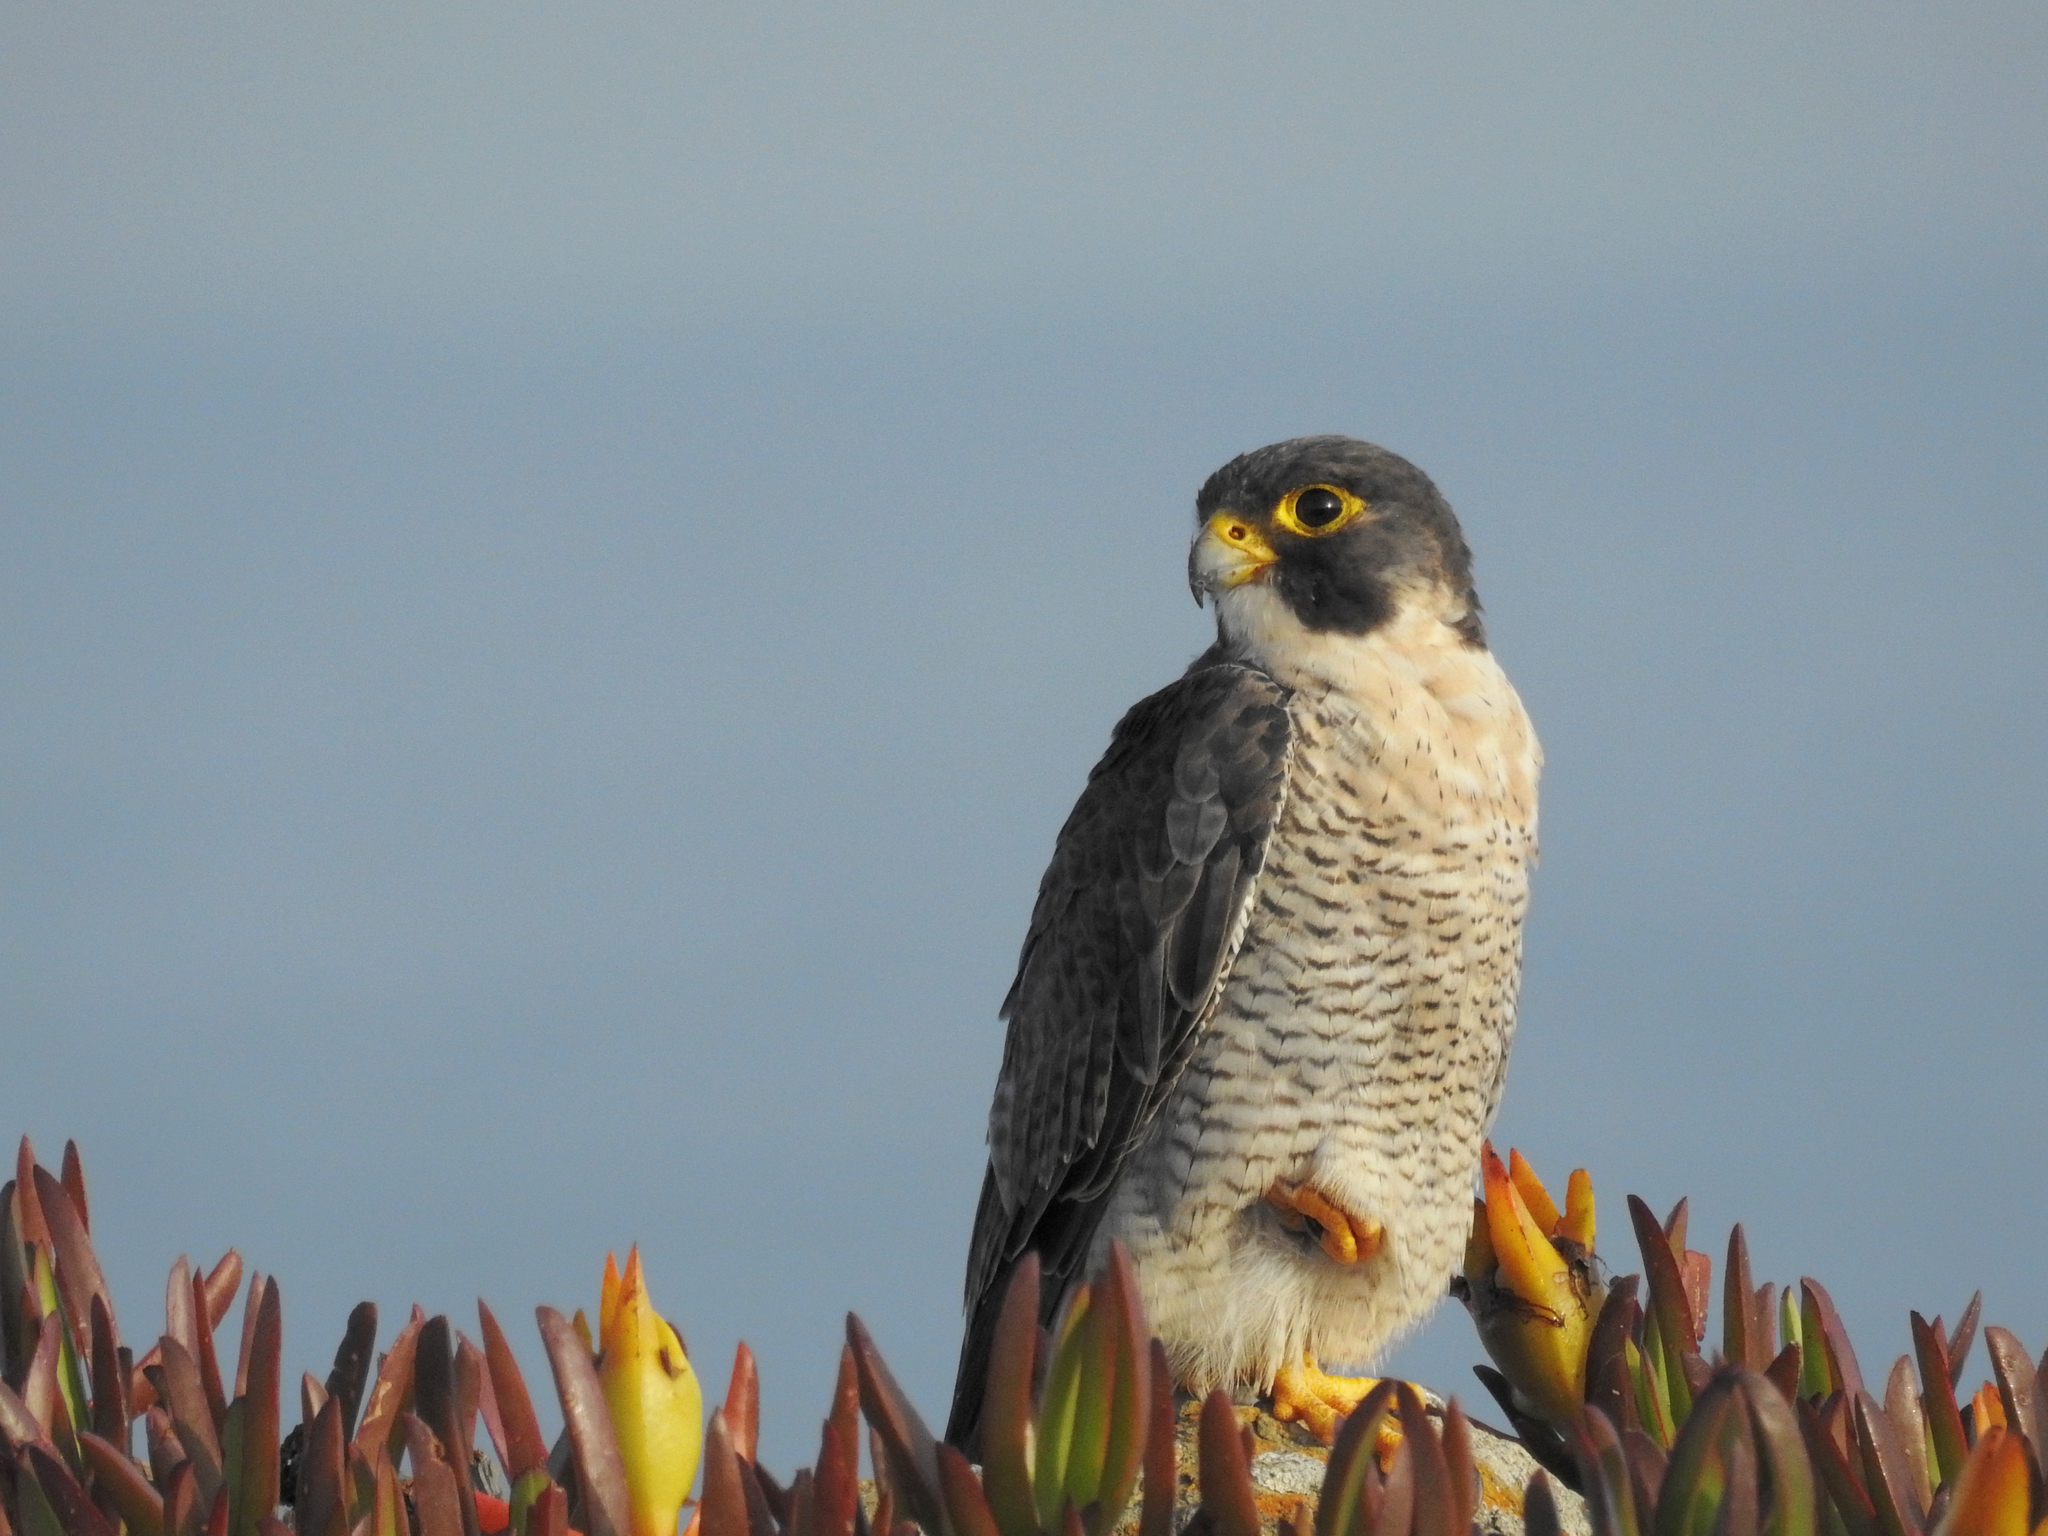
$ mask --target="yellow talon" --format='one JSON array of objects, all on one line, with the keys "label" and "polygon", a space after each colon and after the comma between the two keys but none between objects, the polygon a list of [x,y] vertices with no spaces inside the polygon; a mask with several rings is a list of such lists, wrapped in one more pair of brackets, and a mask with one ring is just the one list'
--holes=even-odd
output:
[{"label": "yellow talon", "polygon": [[1319,1244],[1333,1262],[1348,1265],[1371,1259],[1380,1250],[1384,1233],[1380,1222],[1350,1214],[1309,1185],[1275,1180],[1264,1196],[1281,1214],[1282,1224],[1290,1231],[1304,1231],[1310,1220],[1319,1228]]},{"label": "yellow talon", "polygon": [[[1342,1421],[1379,1383],[1378,1378],[1333,1376],[1321,1370],[1311,1355],[1306,1355],[1297,1363],[1282,1367],[1271,1386],[1272,1416],[1286,1422],[1300,1422],[1324,1444],[1333,1444]],[[1389,1464],[1401,1437],[1395,1420],[1390,1416],[1379,1429],[1376,1450],[1383,1467]]]}]

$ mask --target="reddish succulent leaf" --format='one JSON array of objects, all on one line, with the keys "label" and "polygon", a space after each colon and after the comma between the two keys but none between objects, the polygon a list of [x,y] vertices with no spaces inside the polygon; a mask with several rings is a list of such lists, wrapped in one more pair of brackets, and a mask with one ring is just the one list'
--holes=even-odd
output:
[{"label": "reddish succulent leaf", "polygon": [[1731,1415],[1739,1425],[1746,1416],[1738,1399],[1737,1380],[1732,1374],[1721,1374],[1697,1398],[1671,1449],[1657,1504],[1658,1530],[1683,1528],[1704,1501],[1710,1501],[1716,1479],[1724,1478]]},{"label": "reddish succulent leaf", "polygon": [[129,1418],[126,1387],[127,1375],[122,1368],[111,1315],[102,1297],[96,1294],[91,1301],[91,1342],[92,1414],[94,1431],[110,1441],[126,1443]]},{"label": "reddish succulent leaf", "polygon": [[33,1311],[26,1298],[29,1267],[21,1236],[16,1185],[11,1180],[0,1187],[0,1365],[10,1369],[32,1349],[29,1339]]},{"label": "reddish succulent leaf", "polygon": [[1869,1494],[1881,1526],[1888,1536],[1920,1536],[1925,1529],[1925,1511],[1919,1506],[1912,1476],[1894,1426],[1879,1404],[1866,1392],[1858,1392],[1850,1399],[1862,1464],[1864,1487]]},{"label": "reddish succulent leaf", "polygon": [[752,1536],[780,1536],[783,1529],[783,1516],[787,1511],[787,1500],[773,1480],[759,1466],[743,1464],[743,1484],[747,1495],[749,1527]]},{"label": "reddish succulent leaf", "polygon": [[193,1353],[203,1391],[216,1427],[224,1432],[228,1404],[219,1370],[213,1330],[208,1320],[204,1281],[195,1280],[196,1339],[198,1347]]},{"label": "reddish succulent leaf", "polygon": [[1689,1198],[1681,1197],[1660,1226],[1674,1255],[1684,1252],[1688,1236]]},{"label": "reddish succulent leaf", "polygon": [[1096,1310],[1114,1358],[1115,1389],[1101,1482],[1101,1507],[1089,1524],[1100,1530],[1119,1521],[1131,1497],[1144,1456],[1149,1415],[1152,1410],[1150,1333],[1133,1264],[1122,1241],[1111,1243],[1108,1265],[1097,1293]]},{"label": "reddish succulent leaf", "polygon": [[231,1308],[244,1272],[243,1260],[237,1250],[230,1249],[204,1277],[204,1320],[208,1328],[217,1330]]},{"label": "reddish succulent leaf", "polygon": [[375,1450],[372,1510],[368,1523],[371,1536],[406,1536],[410,1529],[395,1468],[390,1456],[385,1454],[381,1441]]},{"label": "reddish succulent leaf", "polygon": [[1588,1407],[1572,1433],[1572,1446],[1579,1473],[1579,1481],[1595,1536],[1640,1536],[1646,1527],[1649,1511],[1638,1511],[1626,1454],[1614,1424],[1599,1409]]},{"label": "reddish succulent leaf", "polygon": [[1853,1349],[1830,1296],[1819,1282],[1802,1277],[1801,1284],[1807,1315],[1817,1317],[1834,1386],[1853,1398],[1866,1390]]},{"label": "reddish succulent leaf", "polygon": [[1694,1331],[1688,1344],[1688,1352],[1696,1354],[1703,1341],[1712,1288],[1712,1270],[1709,1256],[1697,1250],[1687,1250],[1677,1256],[1679,1269],[1693,1323]]},{"label": "reddish succulent leaf", "polygon": [[228,1536],[229,1526],[229,1493],[224,1485],[214,1496],[208,1508],[203,1529],[206,1536]]},{"label": "reddish succulent leaf", "polygon": [[811,1468],[799,1468],[793,1477],[790,1489],[790,1513],[786,1528],[789,1536],[818,1536],[815,1479]]},{"label": "reddish succulent leaf", "polygon": [[302,1426],[308,1426],[330,1400],[329,1396],[323,1384],[308,1371],[301,1374],[299,1388]]},{"label": "reddish succulent leaf", "polygon": [[1722,1459],[1724,1481],[1720,1505],[1714,1529],[1714,1536],[1760,1536],[1756,1458],[1748,1438],[1738,1435],[1725,1446]]},{"label": "reddish succulent leaf", "polygon": [[942,1495],[955,1536],[1000,1536],[1000,1531],[981,1482],[975,1475],[965,1456],[952,1446],[940,1444],[936,1451]]},{"label": "reddish succulent leaf", "polygon": [[415,1394],[418,1418],[433,1432],[453,1473],[458,1517],[465,1536],[481,1536],[468,1474],[472,1445],[456,1377],[450,1324],[445,1315],[437,1315],[423,1326],[415,1346]]},{"label": "reddish succulent leaf", "polygon": [[899,1511],[938,1536],[944,1536],[946,1529],[937,1471],[936,1443],[926,1426],[901,1390],[857,1315],[847,1314],[848,1343],[853,1347],[863,1413],[887,1445],[890,1480],[899,1503]]},{"label": "reddish succulent leaf", "polygon": [[[1631,1194],[1627,1202],[1643,1260],[1650,1301],[1646,1311],[1660,1334],[1667,1357],[1675,1362],[1691,1348],[1691,1342],[1700,1334],[1670,1241],[1644,1202]],[[1681,1366],[1666,1378],[1675,1399],[1682,1393],[1688,1400],[1691,1394]],[[1672,1403],[1674,1418],[1683,1419],[1690,1408],[1690,1400]]]},{"label": "reddish succulent leaf", "polygon": [[1220,1536],[1260,1536],[1260,1519],[1243,1439],[1231,1399],[1226,1391],[1219,1389],[1211,1393],[1201,1408],[1198,1436],[1198,1475],[1202,1505]]},{"label": "reddish succulent leaf", "polygon": [[298,1536],[349,1536],[346,1450],[342,1406],[338,1400],[330,1396],[315,1414],[308,1429],[299,1467],[295,1510]]},{"label": "reddish succulent leaf", "polygon": [[279,1501],[279,1456],[281,1348],[281,1303],[274,1279],[251,1286],[252,1313],[244,1357],[246,1376],[241,1400],[244,1405],[241,1480],[236,1536],[259,1536],[257,1521],[275,1510]]},{"label": "reddish succulent leaf", "polygon": [[843,1346],[831,1411],[823,1427],[815,1474],[816,1526],[819,1536],[853,1536],[860,1504],[858,1488],[860,1427],[858,1379],[850,1348]]},{"label": "reddish succulent leaf", "polygon": [[2046,1464],[2039,1414],[2042,1406],[2035,1397],[2035,1374],[2034,1363],[2017,1337],[2004,1328],[1995,1325],[1985,1330],[1986,1344],[2009,1428],[2022,1435],[2033,1451],[2037,1467]]},{"label": "reddish succulent leaf", "polygon": [[1172,1536],[1178,1477],[1178,1465],[1174,1395],[1169,1364],[1162,1344],[1156,1339],[1148,1340],[1150,1413],[1145,1448],[1142,1501],[1137,1536]]},{"label": "reddish succulent leaf", "polygon": [[1360,1532],[1383,1531],[1407,1533],[1414,1529],[1416,1498],[1413,1449],[1404,1440],[1396,1446],[1391,1463],[1383,1476],[1375,1470],[1369,1471],[1362,1491]]},{"label": "reddish succulent leaf", "polygon": [[1961,1471],[1968,1449],[1958,1406],[1955,1400],[1945,1347],[1931,1326],[1915,1311],[1910,1318],[1922,1390],[1922,1401],[1938,1469],[1937,1483],[1947,1482]]},{"label": "reddish succulent leaf", "polygon": [[1600,1408],[1615,1425],[1625,1425],[1637,1422],[1624,1352],[1641,1314],[1636,1298],[1640,1277],[1631,1274],[1612,1283],[1589,1338],[1586,1367],[1586,1401]]},{"label": "reddish succulent leaf", "polygon": [[1397,1409],[1405,1448],[1410,1452],[1414,1491],[1414,1528],[1418,1536],[1465,1536],[1455,1523],[1457,1512],[1464,1502],[1453,1487],[1445,1449],[1415,1389],[1406,1382],[1397,1382]]},{"label": "reddish succulent leaf", "polygon": [[790,1493],[765,1469],[757,1464],[750,1468],[754,1483],[761,1491],[763,1499],[778,1527],[787,1527],[791,1513]]},{"label": "reddish succulent leaf", "polygon": [[1796,1414],[1772,1383],[1750,1372],[1742,1376],[1743,1394],[1754,1442],[1760,1452],[1763,1484],[1769,1488],[1771,1506],[1764,1516],[1767,1529],[1789,1536],[1804,1532],[1807,1536],[1819,1529],[1821,1504]]},{"label": "reddish succulent leaf", "polygon": [[514,1481],[534,1469],[546,1466],[549,1448],[540,1431],[526,1385],[506,1337],[487,1305],[479,1298],[479,1318],[494,1397],[502,1421],[507,1472]]},{"label": "reddish succulent leaf", "polygon": [[1618,1433],[1636,1507],[1644,1511],[1655,1510],[1669,1464],[1668,1454],[1642,1428],[1623,1425]]},{"label": "reddish succulent leaf", "polygon": [[1691,1392],[1695,1397],[1706,1388],[1711,1381],[1714,1373],[1712,1368],[1699,1355],[1689,1352],[1680,1353],[1679,1362]]},{"label": "reddish succulent leaf", "polygon": [[1742,1368],[1761,1373],[1770,1363],[1772,1339],[1760,1335],[1757,1323],[1756,1295],[1743,1226],[1737,1222],[1730,1234],[1723,1288],[1723,1355],[1727,1361]]},{"label": "reddish succulent leaf", "polygon": [[1863,1486],[1860,1456],[1854,1462],[1811,1403],[1803,1398],[1796,1402],[1796,1414],[1811,1465],[1817,1470],[1822,1485],[1850,1536],[1881,1536],[1881,1527],[1870,1495]]},{"label": "reddish succulent leaf", "polygon": [[60,1441],[69,1424],[58,1375],[62,1344],[62,1322],[54,1313],[41,1319],[37,1334],[37,1342],[22,1383],[21,1398],[42,1429],[43,1438]]},{"label": "reddish succulent leaf", "polygon": [[1026,1253],[1013,1269],[990,1345],[980,1426],[982,1475],[987,1503],[1004,1536],[1035,1536],[1042,1524],[1035,1500],[1032,1452],[1034,1435],[1033,1390],[1039,1334],[1038,1315],[1041,1286],[1040,1262],[1036,1253]]},{"label": "reddish succulent leaf", "polygon": [[[489,1402],[489,1417],[498,1417],[498,1404],[492,1392],[492,1377],[483,1363],[483,1352],[458,1329],[455,1335],[455,1433],[462,1447],[465,1462],[474,1456],[477,1449],[477,1416]],[[456,1479],[467,1485],[469,1478]],[[491,1444],[499,1444],[495,1435]]]},{"label": "reddish succulent leaf", "polygon": [[24,1244],[52,1247],[52,1234],[46,1222],[39,1198],[35,1174],[37,1165],[30,1140],[25,1134],[18,1145],[15,1183],[21,1239]]},{"label": "reddish succulent leaf", "polygon": [[209,1505],[220,1483],[222,1452],[218,1428],[204,1391],[196,1363],[178,1341],[166,1335],[160,1344],[161,1358],[156,1381],[176,1436],[199,1479],[200,1504]]},{"label": "reddish succulent leaf", "polygon": [[[166,1313],[165,1334],[177,1338],[189,1352],[196,1349],[196,1332],[191,1323],[192,1303],[191,1273],[188,1259],[182,1255],[171,1267],[166,1289]],[[140,1414],[158,1401],[155,1387],[149,1379],[153,1368],[161,1363],[161,1346],[152,1346],[134,1367],[130,1375],[129,1392],[132,1412]]]},{"label": "reddish succulent leaf", "polygon": [[96,1434],[88,1433],[80,1436],[80,1448],[91,1470],[95,1487],[107,1492],[131,1536],[164,1536],[164,1505],[162,1497],[137,1465],[114,1444]]},{"label": "reddish succulent leaf", "polygon": [[1789,1343],[1776,1356],[1764,1373],[1789,1404],[1796,1403],[1800,1397],[1800,1386],[1803,1364],[1802,1350],[1798,1343]]},{"label": "reddish succulent leaf", "polygon": [[89,1229],[90,1218],[85,1179],[75,1140],[67,1140],[62,1160],[60,1181],[82,1224]]},{"label": "reddish succulent leaf", "polygon": [[566,1492],[559,1487],[550,1486],[535,1501],[529,1514],[527,1536],[571,1536],[568,1520],[568,1501]]},{"label": "reddish succulent leaf", "polygon": [[578,1487],[585,1513],[584,1526],[590,1536],[628,1536],[630,1501],[625,1472],[606,1400],[590,1353],[568,1319],[553,1308],[542,1306],[536,1312],[571,1441],[578,1477]]},{"label": "reddish succulent leaf", "polygon": [[241,1396],[247,1391],[251,1352],[262,1297],[266,1284],[266,1278],[260,1270],[251,1270],[246,1296],[243,1323],[238,1349],[234,1395]]},{"label": "reddish succulent leaf", "polygon": [[351,1444],[373,1460],[379,1448],[387,1452],[398,1443],[398,1416],[412,1403],[415,1350],[423,1318],[409,1321],[393,1340],[367,1396]]},{"label": "reddish succulent leaf", "polygon": [[699,1511],[700,1536],[750,1536],[746,1491],[742,1480],[747,1474],[733,1446],[725,1414],[722,1408],[714,1412],[707,1427],[703,1456],[702,1487]]},{"label": "reddish succulent leaf", "polygon": [[169,1414],[160,1405],[145,1411],[144,1418],[146,1447],[152,1478],[156,1485],[168,1495],[169,1475],[173,1467],[186,1464],[187,1457],[173,1429]]},{"label": "reddish succulent leaf", "polygon": [[410,1453],[412,1502],[417,1518],[419,1536],[462,1536],[463,1526],[457,1493],[457,1479],[452,1469],[437,1454],[431,1433],[415,1414],[402,1415]]},{"label": "reddish succulent leaf", "polygon": [[259,1536],[294,1536],[292,1528],[272,1515],[267,1515],[260,1518],[258,1522]]},{"label": "reddish succulent leaf", "polygon": [[1523,1503],[1524,1536],[1562,1536],[1562,1528],[1548,1473],[1538,1471],[1531,1479],[1525,1491]]},{"label": "reddish succulent leaf", "polygon": [[2042,1434],[2042,1442],[2037,1445],[2037,1468],[2048,1474],[2048,1348],[2045,1348],[2034,1372],[2032,1395],[2036,1422]]},{"label": "reddish succulent leaf", "polygon": [[1978,1328],[1982,1305],[1982,1290],[1974,1292],[1952,1336],[1945,1341],[1945,1350],[1949,1365],[1951,1391],[1958,1389]]},{"label": "reddish succulent leaf", "polygon": [[1923,1510],[1930,1504],[1935,1483],[1928,1457],[1927,1428],[1910,1357],[1901,1354],[1887,1377],[1885,1411],[1898,1431],[1900,1446],[1912,1477],[1917,1502]]},{"label": "reddish succulent leaf", "polygon": [[1761,1342],[1763,1365],[1754,1368],[1763,1375],[1780,1350],[1778,1339],[1777,1285],[1773,1282],[1766,1282],[1753,1293],[1751,1305],[1752,1311],[1751,1336]]},{"label": "reddish succulent leaf", "polygon": [[[751,1464],[757,1456],[759,1385],[755,1359],[748,1345],[741,1340],[736,1346],[734,1363],[723,1407],[727,1416],[727,1429],[735,1456]],[[881,1462],[876,1458],[876,1478],[882,1477]]]},{"label": "reddish succulent leaf", "polygon": [[[867,1429],[869,1460],[871,1475],[877,1497],[887,1494],[890,1490],[887,1447],[879,1432],[870,1424]],[[886,1530],[886,1522],[879,1522],[879,1514],[876,1518],[880,1529]]]},{"label": "reddish succulent leaf", "polygon": [[[1384,1378],[1361,1400],[1354,1411],[1345,1418],[1331,1447],[1318,1501],[1314,1528],[1317,1536],[1344,1536],[1360,1527],[1357,1512],[1369,1480],[1377,1475],[1376,1448],[1382,1425],[1396,1404],[1397,1382]],[[1173,1491],[1170,1480],[1166,1489],[1169,1514]],[[1147,1466],[1148,1498],[1152,1472]]]},{"label": "reddish succulent leaf", "polygon": [[85,1225],[60,1182],[39,1166],[33,1169],[42,1214],[50,1232],[56,1263],[57,1288],[71,1326],[75,1348],[82,1359],[90,1358],[91,1345],[90,1332],[91,1303],[94,1296],[103,1299],[112,1318],[111,1298]]},{"label": "reddish succulent leaf", "polygon": [[357,1304],[351,1311],[325,1383],[326,1395],[340,1404],[340,1422],[344,1440],[353,1435],[372,1363],[379,1312],[374,1302],[365,1301]]},{"label": "reddish succulent leaf", "polygon": [[116,1536],[112,1528],[87,1496],[84,1489],[62,1458],[46,1445],[33,1442],[19,1452],[21,1466],[30,1472],[68,1536]]},{"label": "reddish succulent leaf", "polygon": [[1470,1423],[1457,1401],[1453,1398],[1447,1405],[1442,1439],[1445,1458],[1450,1477],[1452,1500],[1452,1529],[1456,1536],[1468,1536],[1476,1518],[1481,1500],[1481,1480],[1474,1460]]},{"label": "reddish succulent leaf", "polygon": [[164,1524],[169,1536],[198,1536],[202,1522],[197,1481],[191,1463],[182,1461],[173,1468],[167,1481],[163,1484],[165,1509]]},{"label": "reddish succulent leaf", "polygon": [[[204,1311],[209,1327],[216,1326],[231,1304],[241,1273],[240,1255],[232,1249],[197,1287],[188,1259],[183,1255],[172,1267],[167,1285],[165,1334],[178,1340],[195,1362],[199,1359],[199,1332],[194,1297],[203,1294],[207,1298]],[[150,1378],[151,1369],[161,1362],[161,1345],[153,1347],[130,1370],[130,1412],[141,1413],[157,1400]]]},{"label": "reddish succulent leaf", "polygon": [[166,1287],[166,1335],[175,1339],[196,1358],[197,1344],[197,1328],[192,1269],[186,1256],[180,1255],[171,1268]]},{"label": "reddish succulent leaf", "polygon": [[19,1396],[4,1381],[0,1381],[0,1440],[4,1440],[6,1448],[11,1449],[46,1437],[43,1427],[25,1401]]}]

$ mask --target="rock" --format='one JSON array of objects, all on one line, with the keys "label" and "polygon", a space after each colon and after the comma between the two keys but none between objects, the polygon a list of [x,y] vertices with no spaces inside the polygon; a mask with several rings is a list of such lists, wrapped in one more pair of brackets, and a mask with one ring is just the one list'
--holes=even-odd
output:
[{"label": "rock", "polygon": [[[1281,1520],[1290,1519],[1298,1530],[1310,1530],[1330,1450],[1299,1424],[1281,1422],[1257,1406],[1239,1406],[1238,1420],[1252,1429],[1254,1445],[1251,1469],[1264,1536],[1277,1536]],[[1521,1536],[1523,1491],[1539,1466],[1518,1440],[1471,1420],[1474,1459],[1482,1482],[1478,1529],[1490,1536]],[[1179,1467],[1175,1525],[1177,1531],[1194,1512],[1200,1499],[1196,1483],[1200,1402],[1192,1399],[1180,1403],[1177,1428]],[[1552,1480],[1562,1529],[1572,1536],[1590,1536],[1590,1525],[1582,1498]],[[1134,1536],[1138,1516],[1135,1505],[1114,1536]],[[1425,1391],[1424,1402],[1432,1417],[1441,1419],[1444,1401]]]}]

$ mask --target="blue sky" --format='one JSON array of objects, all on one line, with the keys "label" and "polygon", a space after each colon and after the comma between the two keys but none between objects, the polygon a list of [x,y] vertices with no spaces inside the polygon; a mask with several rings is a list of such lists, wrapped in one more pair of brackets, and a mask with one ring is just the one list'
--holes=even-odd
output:
[{"label": "blue sky", "polygon": [[[0,23],[0,1128],[81,1141],[125,1331],[147,1338],[170,1259],[234,1245],[280,1280],[295,1365],[320,1370],[355,1299],[509,1318],[593,1300],[604,1249],[635,1242],[716,1394],[738,1336],[762,1355],[770,1462],[809,1460],[843,1310],[860,1309],[919,1401],[942,1412],[1003,990],[1050,840],[1117,715],[1206,642],[1181,574],[1194,488],[1231,453],[1302,431],[1348,430],[1427,467],[1465,518],[1497,648],[1549,750],[1522,1033],[1498,1132],[1554,1174],[1589,1165],[1624,1269],[1623,1192],[1692,1200],[1713,1249],[1743,1219],[1763,1274],[1821,1278],[1878,1364],[1906,1348],[1905,1309],[1955,1314],[1972,1287],[2036,1350],[2048,1341],[2039,1204],[2048,627],[2045,20],[2038,6],[1189,7],[208,7],[180,13],[14,5]],[[1468,1396],[1471,1329],[1448,1312],[1393,1364]]]}]

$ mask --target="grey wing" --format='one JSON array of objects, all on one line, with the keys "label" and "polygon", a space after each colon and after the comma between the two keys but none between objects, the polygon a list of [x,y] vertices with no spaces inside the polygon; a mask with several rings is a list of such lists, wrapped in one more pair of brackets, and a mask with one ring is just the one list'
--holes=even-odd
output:
[{"label": "grey wing", "polygon": [[968,1317],[947,1439],[973,1447],[992,1332],[1011,1268],[1026,1251],[1038,1251],[1044,1266],[1043,1316],[1047,1322],[1082,1269],[1120,1171],[1172,1090],[1227,973],[1285,795],[1292,740],[1286,689],[1262,672],[1241,665],[1198,665],[1187,675],[1129,710],[1062,830],[1038,895],[1014,982],[1001,1012],[1009,1028],[989,1126],[990,1154],[970,1249],[966,1285]]}]

